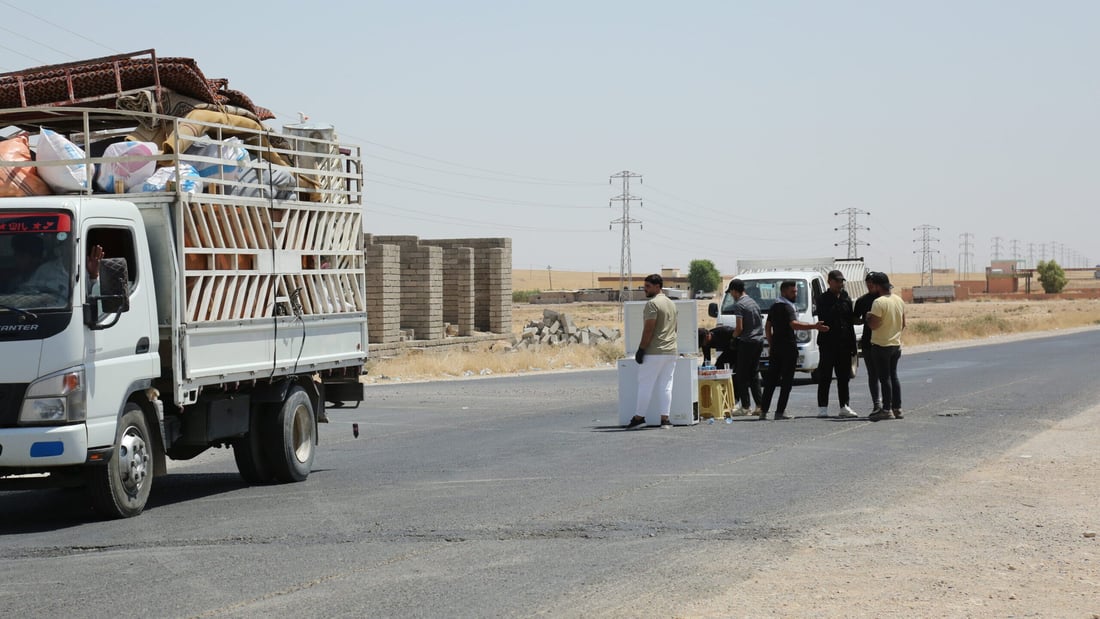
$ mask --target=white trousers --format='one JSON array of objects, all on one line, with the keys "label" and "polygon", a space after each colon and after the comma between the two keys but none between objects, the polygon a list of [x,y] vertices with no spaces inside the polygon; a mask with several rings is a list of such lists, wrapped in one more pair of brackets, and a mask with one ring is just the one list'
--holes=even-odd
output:
[{"label": "white trousers", "polygon": [[651,399],[656,398],[656,410],[663,416],[669,415],[671,405],[674,373],[677,355],[646,355],[638,371],[638,387],[636,409],[636,416],[645,417],[650,409]]}]

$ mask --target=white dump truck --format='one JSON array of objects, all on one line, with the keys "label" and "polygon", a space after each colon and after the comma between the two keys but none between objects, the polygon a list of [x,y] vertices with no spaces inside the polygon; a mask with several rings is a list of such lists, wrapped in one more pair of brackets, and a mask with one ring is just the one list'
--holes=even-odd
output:
[{"label": "white dump truck", "polygon": [[[131,517],[143,511],[155,478],[166,473],[166,459],[188,460],[211,447],[232,447],[240,475],[250,483],[303,481],[309,476],[327,403],[359,402],[363,399],[362,374],[368,348],[361,224],[362,171],[358,149],[338,143],[331,128],[296,124],[276,133],[240,110],[198,106],[185,115],[106,107],[49,105],[0,108],[0,222],[0,490],[47,486],[86,486],[93,506],[106,517]],[[142,97],[156,103],[159,91]]]},{"label": "white dump truck", "polygon": [[[848,259],[835,259],[830,257],[804,260],[738,260],[738,278],[745,282],[745,291],[759,305],[764,321],[772,305],[779,296],[781,282],[794,281],[797,287],[797,297],[794,303],[798,314],[798,320],[805,322],[816,322],[816,309],[812,300],[827,289],[826,278],[831,269],[843,272],[846,280],[845,289],[854,301],[867,292],[865,279],[867,270],[862,258]],[[820,358],[816,331],[796,331],[799,352],[797,366],[798,371],[809,373],[815,377]],[[734,299],[727,291],[721,304],[711,303],[708,307],[709,315],[717,319],[717,324],[734,326],[736,318],[733,314]],[[769,350],[766,343],[761,358],[761,370],[766,369]],[[862,325],[856,325],[856,339],[862,334]],[[857,370],[858,360],[853,358],[853,376]],[[728,290],[728,280],[724,290]]]}]

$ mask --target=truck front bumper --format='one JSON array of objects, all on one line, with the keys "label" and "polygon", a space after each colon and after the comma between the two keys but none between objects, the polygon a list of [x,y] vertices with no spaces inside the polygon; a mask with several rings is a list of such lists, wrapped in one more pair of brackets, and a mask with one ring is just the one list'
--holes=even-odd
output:
[{"label": "truck front bumper", "polygon": [[83,423],[63,426],[10,428],[0,429],[0,468],[22,468],[51,467],[65,465],[84,464],[88,456],[87,430]]}]

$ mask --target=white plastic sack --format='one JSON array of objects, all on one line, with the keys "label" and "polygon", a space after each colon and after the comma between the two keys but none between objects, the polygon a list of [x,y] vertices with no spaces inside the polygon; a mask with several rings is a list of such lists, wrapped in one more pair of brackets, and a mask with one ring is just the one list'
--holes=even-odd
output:
[{"label": "white plastic sack", "polygon": [[107,147],[103,154],[104,158],[119,158],[140,157],[144,160],[109,162],[102,163],[96,183],[102,191],[113,192],[116,180],[121,180],[126,191],[140,186],[156,171],[156,161],[152,158],[160,153],[155,143],[147,142],[126,141],[113,144]]},{"label": "white plastic sack", "polygon": [[[278,200],[287,200],[293,198],[297,189],[297,180],[292,170],[284,166],[272,165],[269,173],[268,164],[262,161],[258,161],[244,172],[240,179],[241,186],[234,186],[230,192],[234,195],[269,198],[269,188],[275,191],[274,198]],[[245,185],[261,185],[261,187],[250,186],[246,187]]]},{"label": "white plastic sack", "polygon": [[[185,156],[180,158],[191,165],[201,177],[207,178],[211,177],[232,181],[236,180],[248,165],[250,158],[247,150],[239,138],[230,137],[222,143],[194,144],[185,151]],[[201,157],[222,160],[219,162],[199,161],[191,157]]]},{"label": "white plastic sack", "polygon": [[[139,189],[135,187],[134,191],[151,192],[166,191],[168,182],[177,180],[176,166],[170,166],[158,169],[149,177]],[[193,195],[202,191],[203,181],[191,165],[181,163],[179,167],[179,192]]]},{"label": "white plastic sack", "polygon": [[[39,166],[37,171],[55,193],[79,192],[88,188],[90,180],[94,174],[94,165],[86,165],[82,162],[58,166]],[[82,161],[85,157],[84,151],[66,138],[51,130],[42,128],[37,145],[37,160],[41,162],[70,161]]]}]

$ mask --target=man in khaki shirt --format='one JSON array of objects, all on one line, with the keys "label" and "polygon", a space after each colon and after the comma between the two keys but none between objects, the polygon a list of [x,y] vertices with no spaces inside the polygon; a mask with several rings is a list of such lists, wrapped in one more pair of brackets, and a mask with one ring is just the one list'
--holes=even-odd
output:
[{"label": "man in khaki shirt", "polygon": [[878,294],[866,316],[866,324],[872,329],[870,362],[874,364],[881,389],[883,408],[874,410],[867,418],[872,421],[891,419],[902,419],[900,383],[897,373],[897,369],[901,354],[901,334],[905,327],[905,306],[899,295],[892,293],[892,288],[888,276],[881,272],[874,272],[868,282],[870,289]]},{"label": "man in khaki shirt", "polygon": [[643,310],[644,328],[635,358],[639,366],[636,412],[626,428],[636,428],[643,425],[653,397],[657,397],[657,408],[661,413],[661,427],[668,429],[671,424],[669,416],[670,411],[675,363],[677,356],[677,311],[674,303],[662,293],[663,279],[659,274],[651,274],[645,278],[644,288],[648,301]]}]

